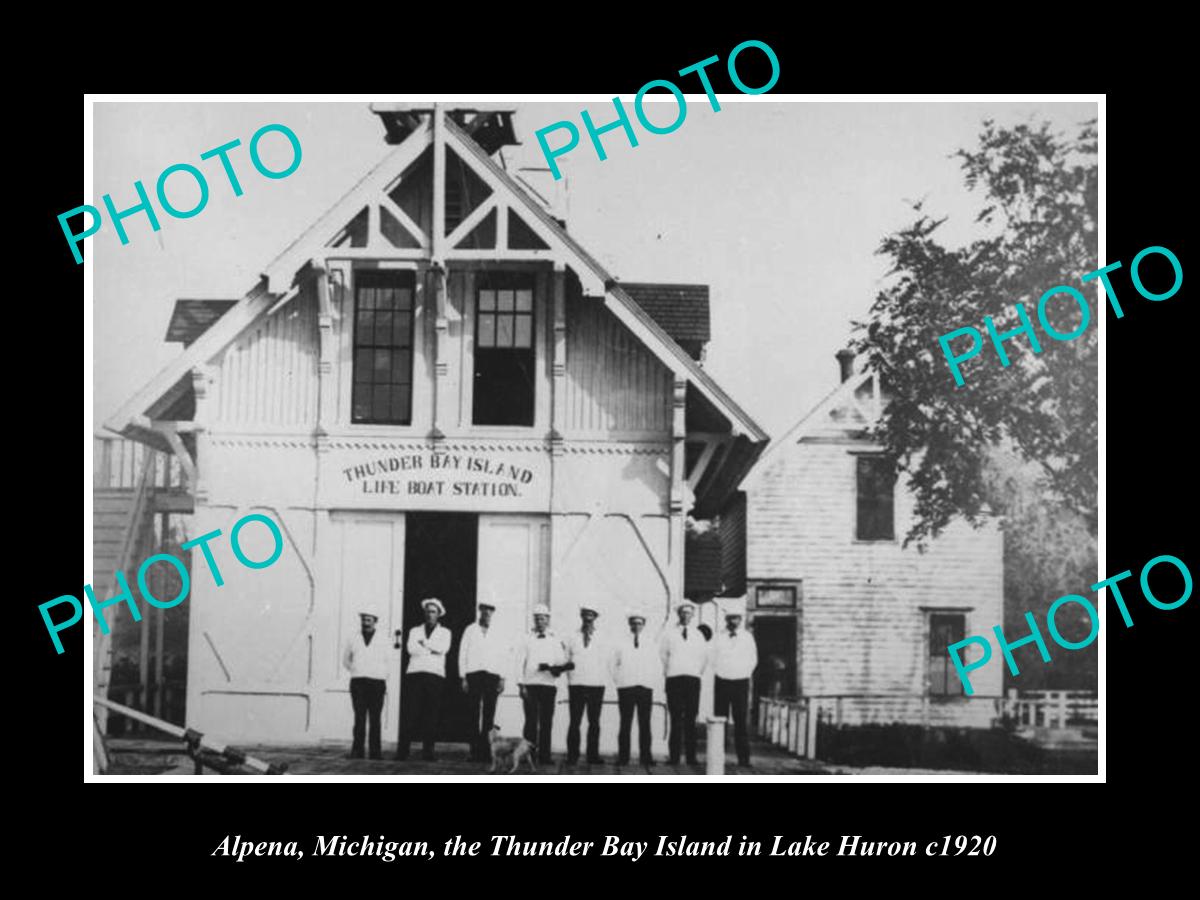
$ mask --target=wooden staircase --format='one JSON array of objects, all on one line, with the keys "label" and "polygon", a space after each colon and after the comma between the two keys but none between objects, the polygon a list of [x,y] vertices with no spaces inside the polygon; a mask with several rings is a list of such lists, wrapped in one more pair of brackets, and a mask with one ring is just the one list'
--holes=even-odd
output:
[{"label": "wooden staircase", "polygon": [[[115,596],[119,589],[114,573],[122,571],[132,592],[137,599],[136,573],[143,559],[159,550],[154,528],[156,515],[192,512],[192,499],[184,484],[183,468],[174,456],[138,443],[99,434],[94,440],[93,517],[93,556],[92,589],[99,602]],[[136,627],[123,604],[106,609],[110,632],[102,635],[99,626],[93,619],[93,688],[96,694],[107,697],[113,678],[113,636],[116,629]],[[141,625],[140,689],[134,699],[139,705],[148,696],[149,672],[149,628]],[[94,714],[99,733],[107,734],[107,711],[98,708]],[[151,613],[139,602],[143,617]]]}]

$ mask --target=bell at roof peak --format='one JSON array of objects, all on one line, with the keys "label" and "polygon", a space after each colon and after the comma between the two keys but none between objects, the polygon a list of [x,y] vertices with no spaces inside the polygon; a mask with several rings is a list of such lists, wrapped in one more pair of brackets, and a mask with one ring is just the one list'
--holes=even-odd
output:
[{"label": "bell at roof peak", "polygon": [[[453,107],[442,108],[446,117],[467,134],[490,155],[505,146],[519,145],[513,127],[514,110],[487,110]],[[385,128],[385,141],[389,144],[399,144],[421,125],[422,121],[432,115],[435,107],[404,104],[381,104],[371,104],[370,110],[381,118]]]}]

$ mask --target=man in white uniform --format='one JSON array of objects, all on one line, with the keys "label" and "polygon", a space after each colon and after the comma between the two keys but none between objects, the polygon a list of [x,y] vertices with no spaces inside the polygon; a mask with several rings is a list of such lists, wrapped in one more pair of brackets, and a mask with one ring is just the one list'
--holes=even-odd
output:
[{"label": "man in white uniform", "polygon": [[519,683],[525,718],[523,736],[537,748],[537,762],[547,766],[551,763],[551,732],[558,678],[566,667],[566,653],[562,643],[549,628],[550,614],[549,607],[539,603],[533,610],[534,628],[523,641],[519,666],[520,679]]},{"label": "man in white uniform", "polygon": [[617,689],[620,719],[618,738],[618,767],[629,764],[632,722],[636,711],[638,723],[640,763],[648,770],[654,766],[651,750],[651,711],[654,689],[661,679],[659,655],[653,641],[642,634],[647,619],[641,612],[633,611],[626,615],[630,631],[618,643],[613,656],[612,670]]},{"label": "man in white uniform", "polygon": [[422,759],[433,762],[439,709],[443,697],[445,678],[445,661],[453,640],[450,631],[437,622],[446,611],[438,598],[427,598],[420,603],[426,621],[410,630],[406,646],[409,659],[401,704],[407,704],[407,719],[402,715],[400,737],[396,756],[397,760],[407,760],[413,733],[423,741]]},{"label": "man in white uniform", "polygon": [[386,638],[380,636],[375,630],[379,617],[375,608],[364,608],[360,613],[360,630],[346,641],[343,656],[343,665],[350,673],[350,691],[354,715],[353,740],[350,758],[362,759],[364,755],[364,732],[368,733],[369,758],[373,760],[381,759],[381,741],[380,722],[386,687],[386,680],[397,660],[394,648]]},{"label": "man in white uniform", "polygon": [[735,745],[739,766],[750,767],[749,746],[747,727],[750,681],[758,660],[755,638],[741,627],[744,614],[745,597],[732,599],[723,604],[726,626],[714,638],[713,656],[715,677],[714,688],[715,715],[723,717],[732,711],[735,734]]},{"label": "man in white uniform", "polygon": [[603,764],[599,755],[600,719],[610,660],[610,651],[596,633],[597,610],[591,606],[580,606],[581,628],[571,634],[566,643],[569,705],[569,725],[567,735],[567,764],[573,766],[578,762],[581,742],[581,721],[586,710],[588,725],[586,761],[590,765]]},{"label": "man in white uniform", "polygon": [[489,600],[478,603],[478,620],[465,628],[459,647],[458,670],[462,679],[462,689],[469,696],[473,734],[470,756],[471,761],[488,761],[490,757],[489,740],[494,718],[498,695],[504,691],[504,675],[508,670],[511,655],[509,646],[492,626],[491,622],[495,609],[494,603]]},{"label": "man in white uniform", "polygon": [[682,748],[686,750],[687,764],[698,767],[696,724],[698,715],[702,675],[708,664],[710,654],[707,639],[691,622],[695,609],[693,602],[685,599],[676,606],[678,624],[665,629],[660,640],[660,654],[665,676],[665,688],[670,727],[668,744],[670,765],[678,765]]}]

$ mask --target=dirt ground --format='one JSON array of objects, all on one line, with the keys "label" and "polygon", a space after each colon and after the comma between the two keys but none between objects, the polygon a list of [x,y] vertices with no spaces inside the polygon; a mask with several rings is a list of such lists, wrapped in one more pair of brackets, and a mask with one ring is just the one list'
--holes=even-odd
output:
[{"label": "dirt ground", "polygon": [[[403,762],[393,759],[394,745],[385,744],[385,759],[377,761],[349,758],[349,741],[307,745],[247,745],[238,747],[249,755],[270,763],[287,764],[287,775],[361,775],[474,776],[490,774],[490,766],[469,761],[466,746],[458,744],[439,744],[436,749],[437,761],[420,761],[419,752]],[[751,747],[751,768],[737,768],[727,756],[725,775],[750,777],[767,775],[918,776],[973,776],[979,772],[874,766],[858,767],[797,758],[768,743],[753,740]],[[109,741],[113,759],[110,774],[158,775],[193,775],[195,767],[178,742],[116,738]],[[561,754],[556,754],[554,767],[539,766],[537,775],[580,776],[646,776],[664,777],[705,775],[705,767],[672,766],[661,760],[648,772],[636,763],[618,769],[611,758],[603,765],[566,767]],[[206,769],[204,775],[219,774]],[[522,767],[521,775],[532,774]]]},{"label": "dirt ground", "polygon": [[[423,775],[478,775],[490,773],[490,766],[469,761],[465,745],[439,744],[436,749],[436,762],[424,762],[416,752],[405,762],[390,759],[391,753],[385,750],[385,759],[378,761],[348,759],[349,744],[331,744],[312,747],[248,747],[245,752],[269,762],[287,763],[289,775],[325,774],[384,775],[402,774]],[[757,743],[752,746],[751,767],[747,769],[737,767],[727,758],[725,772],[729,775],[780,775],[825,774],[828,770],[820,763],[796,758],[771,745]],[[566,767],[561,754],[556,754],[554,767],[539,766],[537,774],[550,775],[664,776],[705,774],[704,767],[672,766],[660,759],[649,773],[639,765],[632,764],[619,768],[611,758],[603,765],[589,766],[581,762],[574,767]],[[532,774],[522,767],[521,774]]]}]

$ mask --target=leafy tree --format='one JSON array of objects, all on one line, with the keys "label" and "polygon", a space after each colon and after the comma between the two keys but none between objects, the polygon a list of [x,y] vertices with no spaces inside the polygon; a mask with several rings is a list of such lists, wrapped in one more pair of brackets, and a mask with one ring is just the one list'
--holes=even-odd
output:
[{"label": "leafy tree", "polygon": [[[958,150],[968,187],[987,198],[976,220],[983,236],[959,248],[940,244],[937,232],[946,219],[932,217],[913,204],[918,217],[911,225],[883,239],[878,252],[892,260],[888,286],[878,294],[866,322],[857,323],[853,347],[880,376],[889,400],[874,433],[908,473],[915,496],[915,523],[905,540],[922,544],[958,516],[978,525],[987,512],[1004,512],[1007,498],[995,476],[993,457],[998,448],[1037,468],[1036,484],[1046,506],[1073,513],[1095,535],[1097,511],[1097,324],[1101,310],[1089,299],[1091,321],[1080,337],[1064,342],[1049,339],[1037,325],[1036,302],[1046,290],[1061,284],[1081,289],[1080,277],[1097,268],[1097,146],[1094,122],[1086,123],[1074,139],[1054,133],[1049,125],[1003,127],[986,120],[977,150]],[[984,332],[984,351],[961,367],[966,384],[957,387],[937,341],[941,335],[968,324]],[[1043,349],[1034,353],[1025,334],[1004,343],[1011,365],[1002,368],[983,329],[983,317],[990,314],[1000,332],[1019,325],[1013,306],[1024,304]],[[1080,309],[1067,296],[1047,304],[1047,317],[1058,333],[1072,333],[1080,323]]]},{"label": "leafy tree", "polygon": [[[1097,690],[1098,641],[1083,650],[1067,651],[1051,641],[1046,625],[1048,609],[1057,598],[1071,593],[1089,596],[1097,575],[1097,546],[1083,516],[1046,501],[1046,482],[1038,465],[1022,461],[1017,453],[996,450],[988,459],[985,478],[988,495],[1003,503],[1005,601],[1003,631],[1013,641],[1030,633],[1025,614],[1032,611],[1052,654],[1052,664],[1045,664],[1034,644],[1013,651],[1020,673],[1014,677],[998,653],[992,662],[1004,668],[1005,685],[1023,690],[1050,689]],[[1067,640],[1080,642],[1088,635],[1092,622],[1082,606],[1068,602],[1055,614],[1056,627]]]}]

